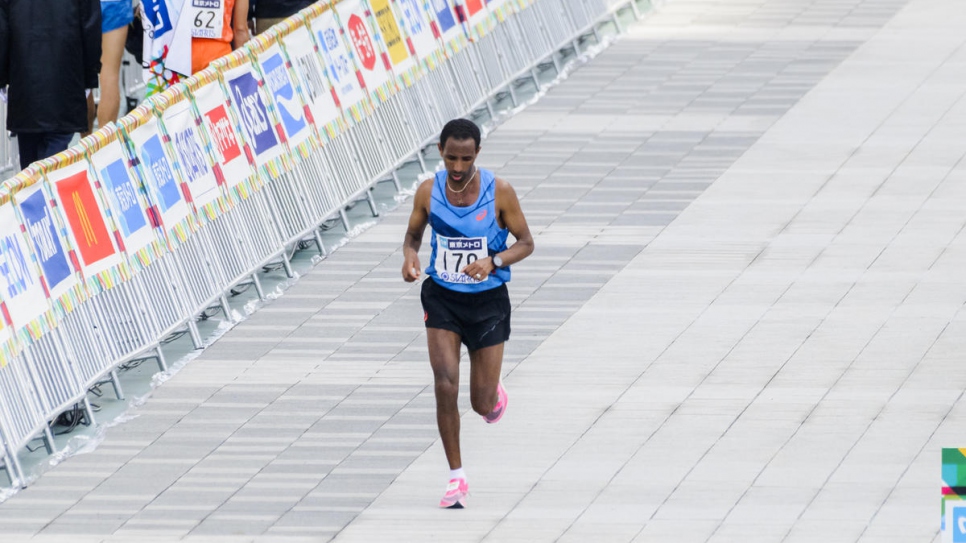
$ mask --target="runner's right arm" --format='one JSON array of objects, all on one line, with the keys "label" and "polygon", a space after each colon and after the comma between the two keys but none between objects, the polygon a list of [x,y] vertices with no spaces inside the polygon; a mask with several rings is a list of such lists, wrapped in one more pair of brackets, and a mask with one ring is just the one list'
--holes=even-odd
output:
[{"label": "runner's right arm", "polygon": [[429,209],[432,193],[433,183],[431,179],[429,182],[424,182],[418,187],[414,198],[413,209],[406,232],[403,245],[403,252],[404,260],[402,268],[402,277],[407,282],[413,282],[419,279],[421,275],[418,253],[429,217]]}]

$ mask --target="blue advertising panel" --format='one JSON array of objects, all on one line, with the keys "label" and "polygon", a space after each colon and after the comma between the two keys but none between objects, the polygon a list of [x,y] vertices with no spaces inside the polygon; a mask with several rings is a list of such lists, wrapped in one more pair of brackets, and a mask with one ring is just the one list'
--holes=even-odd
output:
[{"label": "blue advertising panel", "polygon": [[457,23],[454,17],[453,10],[448,0],[430,0],[432,5],[433,11],[435,12],[440,25],[440,32],[445,33],[457,25]]},{"label": "blue advertising panel", "polygon": [[274,97],[285,130],[289,137],[296,135],[308,126],[304,117],[304,110],[297,98],[283,59],[281,55],[277,53],[267,58],[262,64],[266,86]]},{"label": "blue advertising panel", "polygon": [[116,212],[119,225],[125,238],[129,238],[134,233],[147,226],[145,215],[139,204],[136,190],[127,171],[124,161],[119,159],[109,164],[100,171],[100,179],[104,184],[113,208]]},{"label": "blue advertising panel", "polygon": [[56,233],[55,226],[48,204],[42,191],[38,190],[18,204],[24,219],[27,232],[34,246],[35,251],[50,289],[54,290],[66,279],[71,275],[71,270],[64,247]]},{"label": "blue advertising panel", "polygon": [[252,145],[256,155],[261,155],[279,144],[268,117],[267,110],[258,91],[258,83],[251,73],[246,72],[228,81],[232,99],[237,107],[242,119],[242,123],[248,140]]},{"label": "blue advertising panel", "polygon": [[148,173],[148,178],[152,181],[151,186],[157,201],[164,213],[181,201],[181,195],[178,189],[176,180],[173,175],[171,165],[164,153],[160,139],[158,135],[152,135],[141,147],[140,157],[144,168]]}]

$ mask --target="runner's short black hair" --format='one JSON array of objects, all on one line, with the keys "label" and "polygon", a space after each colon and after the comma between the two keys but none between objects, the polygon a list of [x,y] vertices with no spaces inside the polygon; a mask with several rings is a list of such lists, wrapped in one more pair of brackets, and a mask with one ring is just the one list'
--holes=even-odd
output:
[{"label": "runner's short black hair", "polygon": [[480,148],[481,138],[481,132],[479,127],[473,122],[467,119],[459,118],[449,121],[443,128],[440,137],[440,147],[445,146],[447,139],[452,138],[457,140],[474,139],[477,148]]}]

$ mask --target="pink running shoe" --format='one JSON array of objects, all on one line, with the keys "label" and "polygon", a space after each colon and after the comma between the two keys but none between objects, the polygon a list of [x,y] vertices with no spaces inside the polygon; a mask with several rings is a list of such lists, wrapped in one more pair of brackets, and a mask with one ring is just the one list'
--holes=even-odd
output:
[{"label": "pink running shoe", "polygon": [[506,410],[508,402],[508,394],[500,381],[498,384],[497,390],[498,396],[498,401],[491,412],[483,417],[488,424],[492,424],[498,422],[502,417]]},{"label": "pink running shoe", "polygon": [[444,496],[439,503],[441,508],[461,509],[465,507],[466,502],[466,498],[468,494],[468,485],[465,479],[461,478],[450,479]]}]

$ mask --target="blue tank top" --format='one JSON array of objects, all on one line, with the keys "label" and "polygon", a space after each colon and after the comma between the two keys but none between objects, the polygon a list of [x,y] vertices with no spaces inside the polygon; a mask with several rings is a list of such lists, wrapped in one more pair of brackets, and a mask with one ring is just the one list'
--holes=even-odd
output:
[{"label": "blue tank top", "polygon": [[458,292],[475,293],[496,288],[509,281],[511,275],[509,267],[495,269],[483,282],[460,272],[462,268],[478,259],[494,255],[507,249],[506,241],[509,233],[506,228],[500,228],[497,219],[495,200],[496,184],[494,175],[491,171],[480,168],[479,172],[480,178],[480,189],[477,202],[465,207],[451,205],[446,196],[447,171],[436,172],[430,206],[429,223],[432,229],[431,247],[432,253],[426,273],[441,286]]}]

